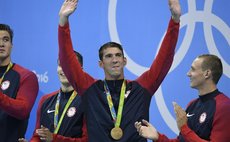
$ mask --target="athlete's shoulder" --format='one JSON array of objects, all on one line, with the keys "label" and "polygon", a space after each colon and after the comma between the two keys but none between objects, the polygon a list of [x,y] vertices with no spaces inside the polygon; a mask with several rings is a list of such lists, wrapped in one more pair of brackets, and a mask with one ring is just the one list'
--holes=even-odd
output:
[{"label": "athlete's shoulder", "polygon": [[16,72],[20,74],[20,76],[24,77],[29,76],[33,76],[35,79],[36,75],[33,71],[32,71],[18,64],[14,63],[13,66],[13,68],[12,69]]},{"label": "athlete's shoulder", "polygon": [[52,92],[48,94],[43,95],[40,100],[40,102],[39,100],[40,104],[44,104],[43,103],[52,99],[59,93],[59,90]]}]

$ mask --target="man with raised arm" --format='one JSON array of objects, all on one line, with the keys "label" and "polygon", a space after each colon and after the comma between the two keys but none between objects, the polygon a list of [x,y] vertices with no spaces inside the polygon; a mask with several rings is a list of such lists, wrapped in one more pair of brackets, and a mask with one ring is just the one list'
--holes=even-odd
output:
[{"label": "man with raised arm", "polygon": [[114,42],[110,42],[103,44],[99,50],[99,66],[104,70],[105,78],[102,80],[97,80],[82,70],[80,65],[75,58],[71,39],[68,18],[75,11],[78,1],[76,0],[65,0],[59,13],[60,18],[59,23],[58,35],[59,45],[59,57],[61,65],[66,76],[75,90],[79,91],[79,94],[83,94],[83,101],[85,106],[85,110],[87,125],[87,129],[90,142],[110,142],[114,141],[125,142],[143,142],[148,141],[139,135],[134,126],[135,122],[142,119],[149,119],[149,107],[152,96],[158,88],[168,72],[172,64],[179,31],[179,24],[181,12],[180,5],[178,0],[169,0],[169,6],[173,17],[170,19],[168,29],[163,41],[161,47],[157,56],[149,69],[136,79],[132,81],[124,77],[124,68],[127,62],[123,52],[122,46],[118,43]]}]

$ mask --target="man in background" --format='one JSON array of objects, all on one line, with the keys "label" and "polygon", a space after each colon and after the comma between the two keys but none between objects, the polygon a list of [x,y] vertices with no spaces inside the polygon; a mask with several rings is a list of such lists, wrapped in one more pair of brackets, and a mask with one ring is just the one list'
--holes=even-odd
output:
[{"label": "man in background", "polygon": [[[40,100],[39,105],[37,111],[37,116],[35,130],[31,139],[30,142],[39,142],[44,141],[51,142],[87,142],[88,140],[85,121],[84,120],[84,115],[82,106],[81,102],[82,102],[81,98],[73,88],[68,81],[62,69],[58,59],[58,64],[57,71],[59,79],[62,87],[58,90],[49,94],[43,96]],[[83,67],[83,58],[79,52],[75,52],[78,61]],[[18,142],[26,142],[28,141],[22,138]]]}]

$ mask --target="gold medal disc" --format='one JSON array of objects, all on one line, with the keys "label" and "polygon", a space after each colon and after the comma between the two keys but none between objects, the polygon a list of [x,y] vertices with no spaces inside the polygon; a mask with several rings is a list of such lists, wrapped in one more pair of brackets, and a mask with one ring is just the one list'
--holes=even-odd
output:
[{"label": "gold medal disc", "polygon": [[122,135],[123,137],[123,132],[121,128],[119,127],[114,127],[111,131],[111,133],[110,133],[112,137],[114,140],[118,140],[121,139]]}]

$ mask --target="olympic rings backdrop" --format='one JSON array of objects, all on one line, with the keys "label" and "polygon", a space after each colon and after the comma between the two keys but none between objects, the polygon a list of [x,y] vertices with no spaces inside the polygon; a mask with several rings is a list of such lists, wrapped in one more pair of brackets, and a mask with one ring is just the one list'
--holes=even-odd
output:
[{"label": "olympic rings backdrop", "polygon": [[[72,37],[74,48],[82,54],[84,58],[84,70],[95,77],[103,79],[104,75],[102,70],[98,65],[98,50],[101,45],[108,41],[115,41],[122,44],[125,51],[125,55],[128,59],[128,63],[125,69],[125,77],[129,79],[134,79],[148,69],[155,57],[164,35],[170,18],[170,12],[168,6],[168,0],[80,0],[76,11],[70,18],[70,24]],[[209,53],[218,55],[222,60],[224,67],[224,73],[218,85],[219,90],[223,92],[230,97],[230,92],[229,88],[230,84],[230,14],[230,1],[226,0],[181,0],[182,12],[180,33],[175,56],[173,64],[170,71],[160,87],[152,99],[150,110],[150,122],[157,128],[159,132],[167,134],[171,138],[175,137],[178,132],[173,111],[172,101],[175,101],[184,108],[186,108],[187,103],[198,96],[198,92],[189,86],[189,79],[186,74],[190,68],[192,62],[199,54]],[[43,95],[59,89],[60,85],[57,75],[58,41],[57,42],[58,18],[59,10],[64,0],[42,0],[24,1],[12,0],[8,1],[4,0],[0,0],[0,23],[5,23],[10,25],[14,30],[14,37],[12,58],[13,62],[17,63],[35,72],[38,78],[40,88],[38,97],[30,116],[29,126],[27,131],[26,138],[30,138],[35,127],[36,111],[39,99]]]}]

